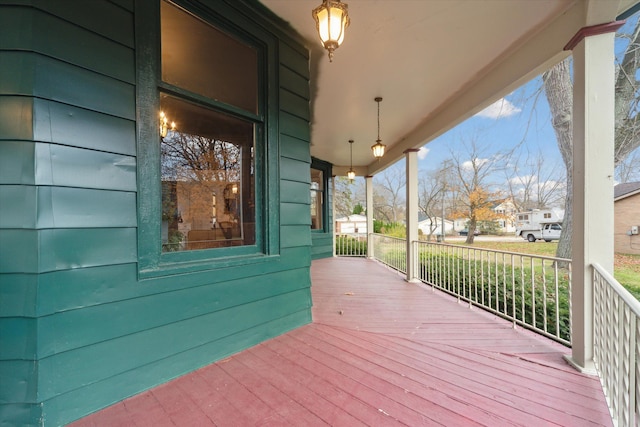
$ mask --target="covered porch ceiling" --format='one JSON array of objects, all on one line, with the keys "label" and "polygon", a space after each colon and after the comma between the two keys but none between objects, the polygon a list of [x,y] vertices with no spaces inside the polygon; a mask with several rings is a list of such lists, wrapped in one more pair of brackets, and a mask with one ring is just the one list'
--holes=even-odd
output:
[{"label": "covered porch ceiling", "polygon": [[[358,175],[372,175],[399,160],[405,150],[420,147],[510,92],[568,55],[563,48],[575,33],[583,27],[611,22],[634,5],[634,0],[347,0],[351,21],[343,45],[337,49],[332,63],[319,42],[311,12],[322,0],[259,0],[293,27],[306,41],[311,57],[311,156],[333,163],[335,175],[345,175],[349,167],[349,139],[353,139],[353,165]],[[388,152],[380,161],[375,160],[370,149],[377,138],[377,96],[383,97],[380,107],[380,136]]]}]

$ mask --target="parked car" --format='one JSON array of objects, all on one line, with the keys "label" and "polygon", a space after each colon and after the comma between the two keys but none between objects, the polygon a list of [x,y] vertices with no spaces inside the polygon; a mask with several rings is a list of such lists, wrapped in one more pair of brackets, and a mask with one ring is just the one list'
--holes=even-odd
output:
[{"label": "parked car", "polygon": [[[461,236],[467,236],[468,234],[468,229],[464,229],[458,232],[460,233],[457,233]],[[480,231],[476,229],[475,231],[474,229],[474,236],[476,236],[480,235]]]}]

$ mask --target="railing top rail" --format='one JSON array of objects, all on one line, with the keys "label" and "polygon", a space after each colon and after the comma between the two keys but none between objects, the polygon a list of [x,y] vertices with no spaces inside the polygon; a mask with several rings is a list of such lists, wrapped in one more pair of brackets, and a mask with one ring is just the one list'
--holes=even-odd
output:
[{"label": "railing top rail", "polygon": [[470,250],[492,252],[500,253],[510,255],[524,256],[539,259],[554,261],[566,262],[570,263],[573,261],[570,259],[553,257],[534,254],[530,254],[508,251],[485,248],[476,247],[463,245],[459,245],[447,243],[434,242],[424,241],[413,241],[420,244],[428,244],[433,245],[455,247],[459,247],[466,248]]},{"label": "railing top rail", "polygon": [[592,265],[593,269],[605,279],[611,287],[623,300],[626,303],[636,316],[640,317],[640,302],[627,290],[608,272],[597,263]]},{"label": "railing top rail", "polygon": [[406,239],[405,238],[401,238],[393,236],[383,234],[379,233],[371,233],[373,236],[377,236],[386,238],[398,240],[402,241],[406,241]]}]

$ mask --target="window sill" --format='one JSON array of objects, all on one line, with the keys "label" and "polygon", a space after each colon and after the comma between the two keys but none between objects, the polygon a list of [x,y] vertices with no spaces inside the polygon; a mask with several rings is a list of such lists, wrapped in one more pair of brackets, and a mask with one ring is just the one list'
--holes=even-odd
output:
[{"label": "window sill", "polygon": [[218,270],[222,268],[234,267],[271,262],[278,259],[279,255],[252,254],[246,255],[231,256],[222,258],[179,262],[168,262],[157,265],[159,266],[140,269],[138,275],[140,280],[149,279],[173,275],[210,271]]}]

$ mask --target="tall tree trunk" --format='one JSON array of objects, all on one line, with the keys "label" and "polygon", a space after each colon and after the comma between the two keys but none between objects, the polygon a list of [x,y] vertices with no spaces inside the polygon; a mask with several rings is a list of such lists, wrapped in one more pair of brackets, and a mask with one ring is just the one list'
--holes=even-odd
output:
[{"label": "tall tree trunk", "polygon": [[559,149],[567,171],[567,195],[565,203],[565,211],[563,223],[563,229],[556,253],[556,257],[571,258],[572,214],[573,185],[572,172],[573,133],[572,126],[573,98],[573,89],[570,74],[570,59],[567,58],[543,74],[544,91],[549,104],[552,117],[552,123],[556,136]]},{"label": "tall tree trunk", "polygon": [[[544,91],[547,98],[552,116],[552,123],[557,139],[557,143],[567,170],[567,195],[565,205],[565,214],[563,224],[563,232],[557,248],[556,256],[571,259],[572,214],[573,185],[572,172],[572,152],[573,148],[572,115],[573,88],[570,73],[570,59],[568,58],[543,74]],[[615,94],[615,116],[614,167],[624,160],[634,150],[640,146],[640,115],[638,115],[638,82],[636,78],[637,72],[640,66],[640,20],[637,20],[632,34],[626,36],[629,42],[621,62],[616,71]]]}]

